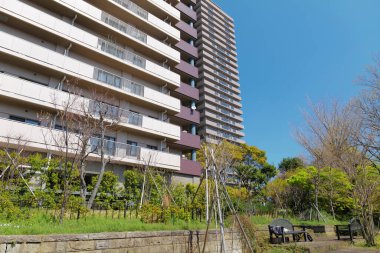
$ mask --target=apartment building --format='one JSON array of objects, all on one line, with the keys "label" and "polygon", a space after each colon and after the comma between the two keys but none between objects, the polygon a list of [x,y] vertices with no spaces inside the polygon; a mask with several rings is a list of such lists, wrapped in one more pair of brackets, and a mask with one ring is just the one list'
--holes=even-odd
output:
[{"label": "apartment building", "polygon": [[[198,70],[195,64],[198,54],[194,44],[198,34],[194,26],[197,19],[194,9],[195,1],[191,0],[48,0],[0,0],[0,146],[9,142],[16,144],[15,138],[22,137],[26,142],[26,150],[60,155],[60,148],[46,139],[48,126],[38,117],[41,111],[55,112],[60,109],[56,101],[66,101],[71,95],[67,86],[68,80],[80,91],[81,101],[86,105],[91,106],[93,98],[92,93],[106,94],[104,103],[114,111],[124,113],[116,125],[110,128],[106,134],[108,154],[111,162],[107,169],[114,171],[122,179],[123,171],[144,164],[148,157],[152,157],[151,166],[171,172],[175,179],[190,182],[197,182],[202,168],[196,160],[196,151],[200,145],[200,139],[195,130],[200,121],[200,115],[195,106],[200,96],[196,84]],[[93,153],[88,168],[88,176],[99,173],[99,156]],[[58,134],[63,129],[57,121],[50,132]]]},{"label": "apartment building", "polygon": [[199,69],[199,77],[197,85],[200,91],[200,99],[197,106],[201,114],[201,120],[198,134],[202,136],[207,142],[216,142],[222,139],[228,140],[236,144],[240,144],[244,143],[242,109],[238,71],[236,45],[234,26],[234,22],[232,18],[225,13],[222,9],[210,0],[198,0],[195,8],[198,19],[195,25],[198,32],[198,38],[196,45],[198,49],[199,55],[196,65]]}]

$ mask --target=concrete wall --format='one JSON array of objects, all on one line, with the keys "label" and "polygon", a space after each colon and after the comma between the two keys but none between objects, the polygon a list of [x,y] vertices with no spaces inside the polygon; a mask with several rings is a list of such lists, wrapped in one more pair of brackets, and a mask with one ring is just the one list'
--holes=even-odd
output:
[{"label": "concrete wall", "polygon": [[[95,253],[192,253],[202,252],[205,233],[205,231],[164,231],[160,232],[131,232],[109,233],[89,234],[67,235],[6,236],[0,236],[0,253],[61,253],[72,252]],[[227,229],[226,238],[226,252],[231,252],[238,253],[243,252],[240,235],[236,232]],[[218,252],[219,243],[216,231],[209,231],[208,239],[205,252]]]}]

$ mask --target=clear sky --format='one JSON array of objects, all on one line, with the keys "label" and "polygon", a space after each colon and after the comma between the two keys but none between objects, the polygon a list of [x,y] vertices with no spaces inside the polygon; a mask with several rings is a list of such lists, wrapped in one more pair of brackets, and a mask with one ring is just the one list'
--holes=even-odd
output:
[{"label": "clear sky", "polygon": [[359,76],[364,74],[366,67],[380,51],[380,0],[214,0],[214,2],[224,9],[235,21],[244,116],[246,140],[248,144],[257,146],[266,151],[270,163],[277,165],[284,157],[306,154],[292,136],[293,129],[303,123],[302,113],[310,101],[319,102],[334,99],[346,101],[357,94],[361,88],[355,81]]}]

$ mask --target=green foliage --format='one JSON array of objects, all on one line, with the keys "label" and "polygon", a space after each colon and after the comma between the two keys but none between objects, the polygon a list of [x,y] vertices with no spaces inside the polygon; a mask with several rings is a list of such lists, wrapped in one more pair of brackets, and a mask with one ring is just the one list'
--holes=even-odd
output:
[{"label": "green foliage", "polygon": [[319,208],[324,211],[342,217],[345,215],[349,214],[349,210],[352,209],[353,202],[351,195],[352,186],[347,175],[342,170],[328,167],[320,169],[318,169],[312,166],[302,167],[284,172],[281,176],[275,179],[268,184],[265,190],[266,195],[274,202],[277,208],[282,209],[289,209],[294,215],[298,215],[313,206],[316,196],[315,191],[318,191]]},{"label": "green foliage", "polygon": [[284,173],[285,172],[297,169],[297,168],[301,168],[306,166],[305,165],[302,159],[298,157],[290,157],[286,158],[283,158],[278,167],[280,171]]},{"label": "green foliage", "polygon": [[163,207],[158,206],[153,204],[144,204],[141,209],[140,213],[141,221],[145,223],[157,223],[164,222],[164,218],[163,211],[164,213]]},{"label": "green foliage", "polygon": [[8,191],[0,190],[0,220],[13,221],[24,217],[23,213],[19,207],[13,203],[11,194]]},{"label": "green foliage", "polygon": [[151,204],[158,205],[162,205],[163,201],[165,188],[164,184],[165,184],[164,178],[160,175],[158,174],[148,173],[147,178],[146,193],[147,191],[147,199]]},{"label": "green foliage", "polygon": [[353,207],[353,200],[351,196],[352,186],[346,173],[339,169],[329,167],[325,167],[327,168],[322,168],[320,173],[321,179],[321,183],[320,187],[321,195],[320,203],[321,203],[323,209],[330,212],[333,208],[335,213],[341,214],[350,213]]},{"label": "green foliage", "polygon": [[241,188],[227,187],[227,191],[236,210],[240,212],[242,212],[246,210],[247,209],[247,205],[249,205],[250,196],[248,191],[247,189],[243,187]]},{"label": "green foliage", "polygon": [[[103,176],[103,178],[100,184],[98,192],[96,198],[96,202],[104,208],[109,208],[114,207],[113,204],[117,199],[118,195],[121,191],[121,190],[118,184],[118,176],[116,175],[111,171],[106,171]],[[89,191],[92,191],[98,179],[98,177],[92,177],[92,181],[88,188]]]},{"label": "green foliage", "polygon": [[159,222],[168,223],[176,223],[177,221],[181,221],[190,222],[191,214],[191,213],[190,209],[186,209],[185,207],[181,207],[176,205],[170,205],[170,206],[166,208],[152,204],[144,204],[141,209],[141,213],[140,214],[141,220],[145,223],[161,223]]},{"label": "green foliage", "polygon": [[276,168],[272,165],[268,164],[265,152],[261,150],[254,146],[250,146],[245,144],[241,148],[241,158],[238,162],[234,169],[237,175],[238,182],[244,187],[248,189],[251,194],[255,196],[262,196],[262,190],[272,177],[273,178],[277,173]]},{"label": "green foliage", "polygon": [[126,197],[127,201],[135,203],[137,203],[141,195],[141,190],[143,182],[143,174],[136,170],[126,170],[124,173],[124,181],[125,179],[124,185]]}]

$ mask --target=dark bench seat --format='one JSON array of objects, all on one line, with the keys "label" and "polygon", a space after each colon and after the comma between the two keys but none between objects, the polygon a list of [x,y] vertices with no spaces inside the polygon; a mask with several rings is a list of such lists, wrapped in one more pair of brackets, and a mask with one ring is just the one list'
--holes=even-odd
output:
[{"label": "dark bench seat", "polygon": [[[270,236],[270,243],[285,243],[286,241],[286,237],[287,235],[291,235],[293,239],[293,241],[300,241],[302,236],[304,239],[304,241],[312,241],[313,239],[309,233],[308,233],[304,227],[302,230],[294,230],[295,226],[289,221],[285,219],[277,219],[272,221],[270,225],[268,225],[269,232]],[[278,240],[281,239],[281,241]]]},{"label": "dark bench seat", "polygon": [[354,235],[357,235],[358,233],[362,234],[362,227],[359,220],[357,219],[351,219],[348,225],[335,225],[335,229],[338,240],[341,240],[341,237],[344,236],[349,236],[350,240],[353,241]]}]

